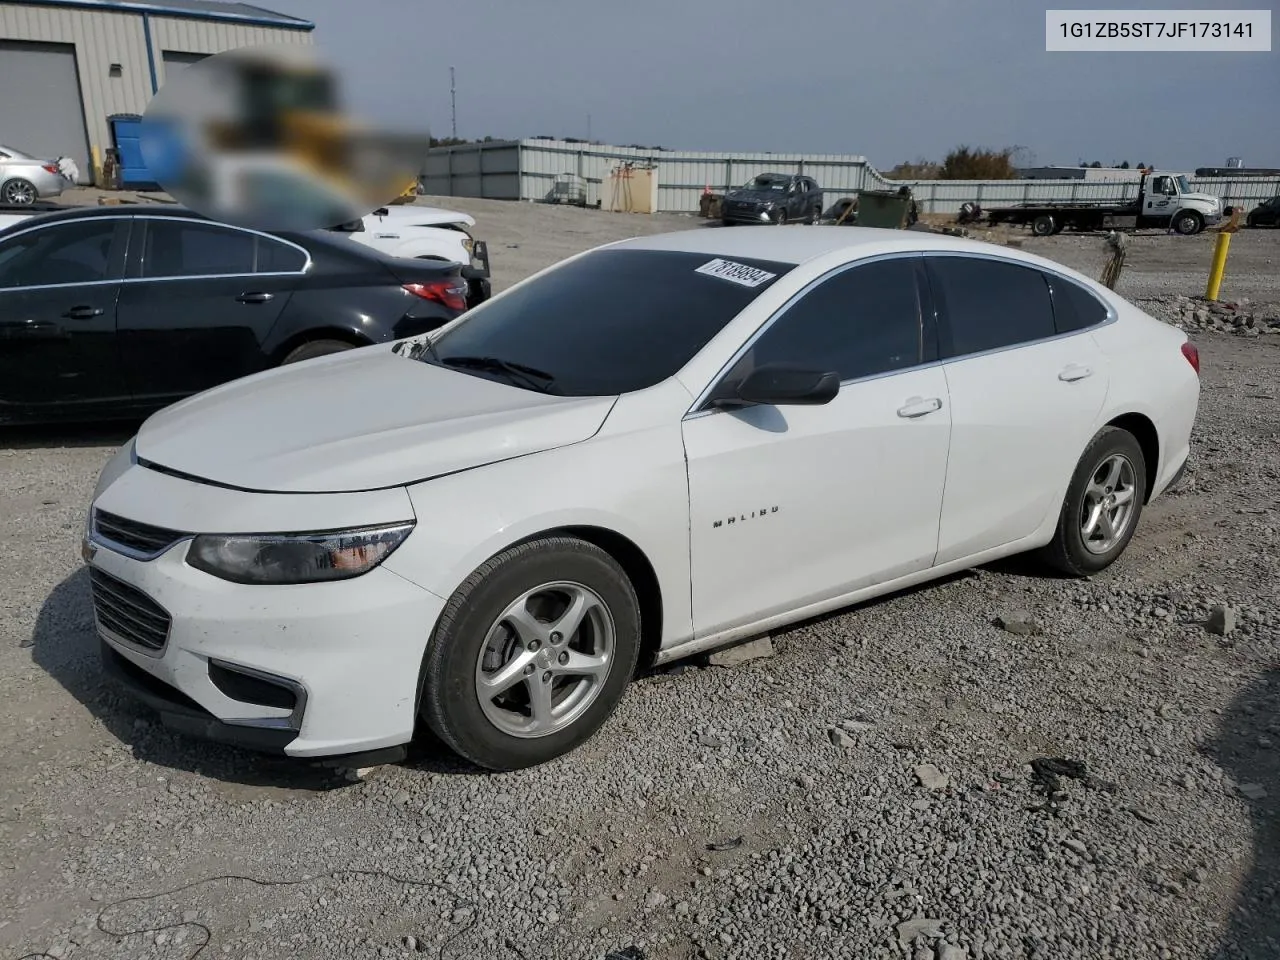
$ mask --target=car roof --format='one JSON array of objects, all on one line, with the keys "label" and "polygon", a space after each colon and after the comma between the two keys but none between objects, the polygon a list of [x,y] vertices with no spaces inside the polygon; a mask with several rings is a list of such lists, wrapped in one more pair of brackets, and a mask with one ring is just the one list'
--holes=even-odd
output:
[{"label": "car roof", "polygon": [[844,252],[854,259],[882,252],[944,251],[996,253],[1027,262],[1043,263],[1040,258],[980,241],[924,231],[851,226],[791,226],[777,227],[748,225],[739,227],[708,227],[632,238],[609,246],[614,249],[662,250],[703,254],[710,256],[748,258],[798,265],[829,254]]},{"label": "car roof", "polygon": [[0,151],[8,155],[12,159],[35,159],[34,157],[15,148],[0,144]]},{"label": "car roof", "polygon": [[[124,205],[69,207],[52,212],[38,212],[27,219],[0,229],[0,237],[9,230],[25,229],[32,226],[92,218],[149,216],[195,220],[237,228],[239,225],[218,220],[179,205],[159,203],[141,203]],[[265,230],[253,227],[239,227],[272,236],[311,248],[314,252],[318,246],[324,246],[344,256],[369,259],[386,259],[387,255],[368,246],[353,243],[347,238],[335,235],[326,230],[298,231]]]}]

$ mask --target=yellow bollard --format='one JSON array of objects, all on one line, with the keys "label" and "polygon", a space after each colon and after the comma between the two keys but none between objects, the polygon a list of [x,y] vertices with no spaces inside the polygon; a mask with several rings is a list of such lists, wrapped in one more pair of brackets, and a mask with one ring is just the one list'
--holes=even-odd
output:
[{"label": "yellow bollard", "polygon": [[1225,270],[1226,261],[1232,233],[1224,230],[1217,235],[1212,263],[1205,296],[1208,301],[1217,301],[1221,284]]}]

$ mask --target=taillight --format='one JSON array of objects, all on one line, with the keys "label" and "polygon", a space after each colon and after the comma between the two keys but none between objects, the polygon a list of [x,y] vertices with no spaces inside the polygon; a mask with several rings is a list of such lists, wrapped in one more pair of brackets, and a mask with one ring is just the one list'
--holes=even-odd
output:
[{"label": "taillight", "polygon": [[47,163],[42,165],[42,169],[49,173],[54,174],[60,173],[60,169],[57,164]]},{"label": "taillight", "polygon": [[1199,376],[1200,373],[1200,360],[1197,347],[1188,340],[1181,345],[1181,352]]},{"label": "taillight", "polygon": [[452,310],[463,311],[467,309],[466,295],[467,289],[465,282],[455,279],[434,281],[427,283],[409,283],[403,285],[403,289],[412,294],[423,299],[438,302]]}]

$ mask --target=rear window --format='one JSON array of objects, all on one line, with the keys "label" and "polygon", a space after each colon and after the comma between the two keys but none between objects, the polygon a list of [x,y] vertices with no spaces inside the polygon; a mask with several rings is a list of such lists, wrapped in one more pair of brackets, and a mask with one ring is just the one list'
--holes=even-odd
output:
[{"label": "rear window", "polygon": [[546,392],[572,396],[606,396],[641,390],[672,376],[741,311],[792,268],[792,264],[684,252],[606,249],[586,254],[482,306],[437,341],[435,355],[422,355],[426,362],[444,362],[457,357],[490,357],[540,370],[552,378]]},{"label": "rear window", "polygon": [[1058,333],[1066,333],[1081,330],[1101,323],[1106,319],[1107,313],[1106,308],[1100,300],[1077,284],[1056,276],[1049,276],[1049,282],[1051,289],[1056,328]]}]

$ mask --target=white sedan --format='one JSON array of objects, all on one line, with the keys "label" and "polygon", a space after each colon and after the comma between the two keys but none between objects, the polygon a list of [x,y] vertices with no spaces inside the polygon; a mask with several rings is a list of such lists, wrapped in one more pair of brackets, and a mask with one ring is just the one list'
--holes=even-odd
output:
[{"label": "white sedan", "polygon": [[638,665],[688,656],[1014,553],[1037,550],[1055,567],[1080,576],[1105,569],[1126,549],[1143,509],[1183,471],[1199,400],[1199,353],[1180,331],[1153,319],[1083,275],[1017,250],[931,234],[841,227],[764,231],[695,230],[616,243],[571,258],[512,287],[428,337],[327,356],[225,384],[154,415],[105,468],[94,494],[84,546],[106,666],[178,730],[286,754],[353,766],[401,756],[419,720],[461,755],[488,769],[511,769],[543,762],[582,745],[613,713]]}]

